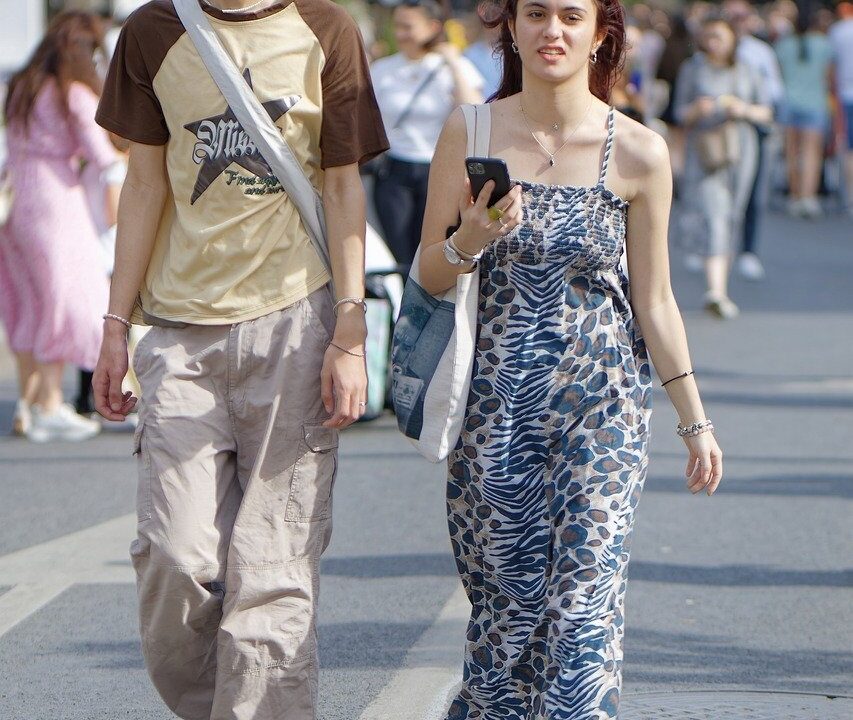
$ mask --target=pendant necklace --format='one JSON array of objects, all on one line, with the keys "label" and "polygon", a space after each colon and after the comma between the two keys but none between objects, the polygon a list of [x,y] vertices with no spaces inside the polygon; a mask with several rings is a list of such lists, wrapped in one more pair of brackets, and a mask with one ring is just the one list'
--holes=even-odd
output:
[{"label": "pendant necklace", "polygon": [[240,14],[249,12],[267,3],[271,5],[276,3],[270,3],[270,0],[261,0],[251,5],[244,7],[233,9],[220,8],[207,0],[202,0],[203,3],[208,6],[223,13],[230,14]]},{"label": "pendant necklace", "polygon": [[[591,108],[592,102],[590,99],[589,104],[581,119],[569,134],[561,145],[552,154],[537,137],[531,127],[521,102],[519,104],[524,121],[531,135],[536,142],[549,157],[549,166],[554,167],[556,163],[555,157],[565,146],[586,118]],[[555,131],[559,129],[558,123],[555,123],[551,126]]]}]

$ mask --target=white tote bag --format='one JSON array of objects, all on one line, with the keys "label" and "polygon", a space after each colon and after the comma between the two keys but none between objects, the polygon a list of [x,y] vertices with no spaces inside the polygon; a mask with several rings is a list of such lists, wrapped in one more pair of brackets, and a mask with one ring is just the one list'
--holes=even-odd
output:
[{"label": "white tote bag", "polygon": [[[392,343],[392,397],[399,429],[409,438],[424,457],[434,463],[444,460],[457,443],[464,419],[472,374],[476,340],[479,291],[479,270],[460,274],[455,286],[440,296],[429,295],[419,283],[419,249],[415,256],[405,289]],[[467,127],[467,156],[488,157],[491,125],[490,107],[486,105],[462,105]]]}]

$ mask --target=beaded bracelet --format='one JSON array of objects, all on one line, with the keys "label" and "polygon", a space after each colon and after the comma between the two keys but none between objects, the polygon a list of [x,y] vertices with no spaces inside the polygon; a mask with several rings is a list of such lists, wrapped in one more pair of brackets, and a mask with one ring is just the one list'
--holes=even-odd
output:
[{"label": "beaded bracelet", "polygon": [[676,428],[676,432],[680,437],[689,436],[696,436],[705,432],[714,432],[714,427],[710,419],[705,420],[696,422],[688,426],[682,426],[680,422]]},{"label": "beaded bracelet", "polygon": [[103,320],[110,319],[115,320],[123,324],[130,330],[132,327],[132,323],[128,320],[117,315],[111,313],[107,313],[102,316]]}]

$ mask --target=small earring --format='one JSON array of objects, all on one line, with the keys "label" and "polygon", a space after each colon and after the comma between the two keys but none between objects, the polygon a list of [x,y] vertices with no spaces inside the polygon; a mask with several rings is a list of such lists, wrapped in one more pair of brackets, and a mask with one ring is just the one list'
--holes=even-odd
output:
[{"label": "small earring", "polygon": [[513,41],[511,44],[511,48],[514,53],[518,55],[519,51],[517,44]]},{"label": "small earring", "polygon": [[590,56],[590,62],[594,65],[597,61],[597,56],[598,48],[596,48],[596,49]]}]

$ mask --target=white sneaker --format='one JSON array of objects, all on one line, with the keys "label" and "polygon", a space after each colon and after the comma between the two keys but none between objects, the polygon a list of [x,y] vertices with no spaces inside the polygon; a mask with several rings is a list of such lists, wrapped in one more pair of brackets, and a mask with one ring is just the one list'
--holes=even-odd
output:
[{"label": "white sneaker", "polygon": [[28,439],[37,443],[45,443],[55,441],[64,441],[77,442],[92,438],[101,431],[101,424],[77,414],[69,404],[63,404],[50,414],[43,413],[37,406],[32,406],[32,420],[27,435]]},{"label": "white sneaker", "polygon": [[732,319],[739,315],[739,308],[729,297],[716,298],[706,294],[704,304],[705,310],[714,317],[725,320]]},{"label": "white sneaker", "polygon": [[822,207],[818,199],[812,196],[813,197],[802,198],[800,202],[800,213],[803,218],[813,219],[822,215],[823,211]]},{"label": "white sneaker", "polygon": [[683,263],[684,267],[688,272],[695,273],[701,273],[704,269],[704,260],[702,256],[694,253],[690,253],[683,256]]},{"label": "white sneaker", "polygon": [[20,398],[17,402],[13,419],[13,434],[20,436],[25,436],[29,430],[31,423],[31,411],[29,403]]},{"label": "white sneaker", "polygon": [[759,258],[754,253],[748,252],[744,252],[738,257],[737,267],[740,274],[748,280],[757,281],[763,280],[765,276],[765,271]]},{"label": "white sneaker", "polygon": [[802,199],[796,199],[792,198],[788,200],[786,210],[788,215],[795,217],[803,217],[802,204]]}]

